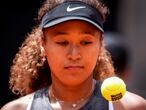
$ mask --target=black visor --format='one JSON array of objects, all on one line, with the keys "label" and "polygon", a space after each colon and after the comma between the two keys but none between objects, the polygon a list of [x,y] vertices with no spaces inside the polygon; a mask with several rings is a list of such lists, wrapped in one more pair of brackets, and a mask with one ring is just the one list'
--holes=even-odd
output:
[{"label": "black visor", "polygon": [[92,24],[97,27],[100,31],[104,32],[103,27],[103,18],[99,11],[89,5],[83,2],[77,1],[68,1],[70,2],[65,2],[57,6],[51,10],[46,13],[43,17],[41,23],[40,27],[41,26],[43,28],[47,28],[63,22],[71,20],[81,20],[86,21]]}]

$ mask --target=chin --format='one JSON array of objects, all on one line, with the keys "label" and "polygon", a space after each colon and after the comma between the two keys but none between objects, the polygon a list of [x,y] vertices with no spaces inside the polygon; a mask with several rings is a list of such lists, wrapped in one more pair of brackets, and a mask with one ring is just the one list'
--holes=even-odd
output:
[{"label": "chin", "polygon": [[81,79],[69,79],[62,81],[63,84],[67,86],[77,86],[83,83],[85,80]]}]

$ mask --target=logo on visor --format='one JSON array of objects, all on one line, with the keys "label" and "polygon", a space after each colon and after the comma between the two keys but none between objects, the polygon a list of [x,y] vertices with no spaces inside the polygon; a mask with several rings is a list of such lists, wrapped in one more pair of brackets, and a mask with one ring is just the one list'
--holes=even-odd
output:
[{"label": "logo on visor", "polygon": [[69,12],[80,9],[85,8],[87,8],[85,6],[75,7],[71,8],[70,5],[67,7],[67,12]]}]

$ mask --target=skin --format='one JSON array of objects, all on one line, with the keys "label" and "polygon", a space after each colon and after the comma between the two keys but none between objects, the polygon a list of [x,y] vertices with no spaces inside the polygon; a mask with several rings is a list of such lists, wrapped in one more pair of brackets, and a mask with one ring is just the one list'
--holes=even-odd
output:
[{"label": "skin", "polygon": [[64,23],[58,24],[59,25],[44,30],[44,35],[46,39],[44,40],[43,45],[48,62],[51,69],[52,80],[53,84],[53,91],[55,95],[58,98],[62,100],[69,101],[75,101],[85,96],[90,92],[92,85],[93,78],[93,74],[92,72],[95,67],[100,50],[101,44],[101,32],[96,28],[90,24],[84,21],[72,20],[74,21],[69,21]]},{"label": "skin", "polygon": [[137,95],[127,91],[123,98],[119,101],[115,102],[113,102],[114,109],[117,110],[146,110],[146,100],[141,97]]},{"label": "skin", "polygon": [[[101,44],[101,35],[100,31],[90,24],[86,22],[75,20],[73,21],[65,22],[50,28],[44,30],[45,40],[42,41],[42,45],[48,61],[51,71],[53,90],[54,93],[59,99],[67,101],[74,101],[81,98],[82,96],[86,96],[89,91],[90,91],[93,79],[93,75],[92,72],[94,68],[100,52]],[[117,102],[113,102],[114,110],[146,110],[146,101],[142,98],[139,96],[129,92],[127,92],[125,96],[119,101]],[[34,94],[30,94],[28,95],[13,101],[5,105],[1,110],[26,110],[28,104],[33,95]]]}]

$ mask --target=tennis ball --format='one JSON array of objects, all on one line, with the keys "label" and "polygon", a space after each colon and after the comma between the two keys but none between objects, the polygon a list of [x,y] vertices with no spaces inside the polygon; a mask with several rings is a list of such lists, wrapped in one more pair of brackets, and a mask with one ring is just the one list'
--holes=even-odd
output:
[{"label": "tennis ball", "polygon": [[118,101],[119,100],[125,95],[126,91],[126,86],[123,80],[117,77],[110,77],[106,79],[105,79],[102,84],[101,87],[101,92],[104,98],[109,101]]}]

